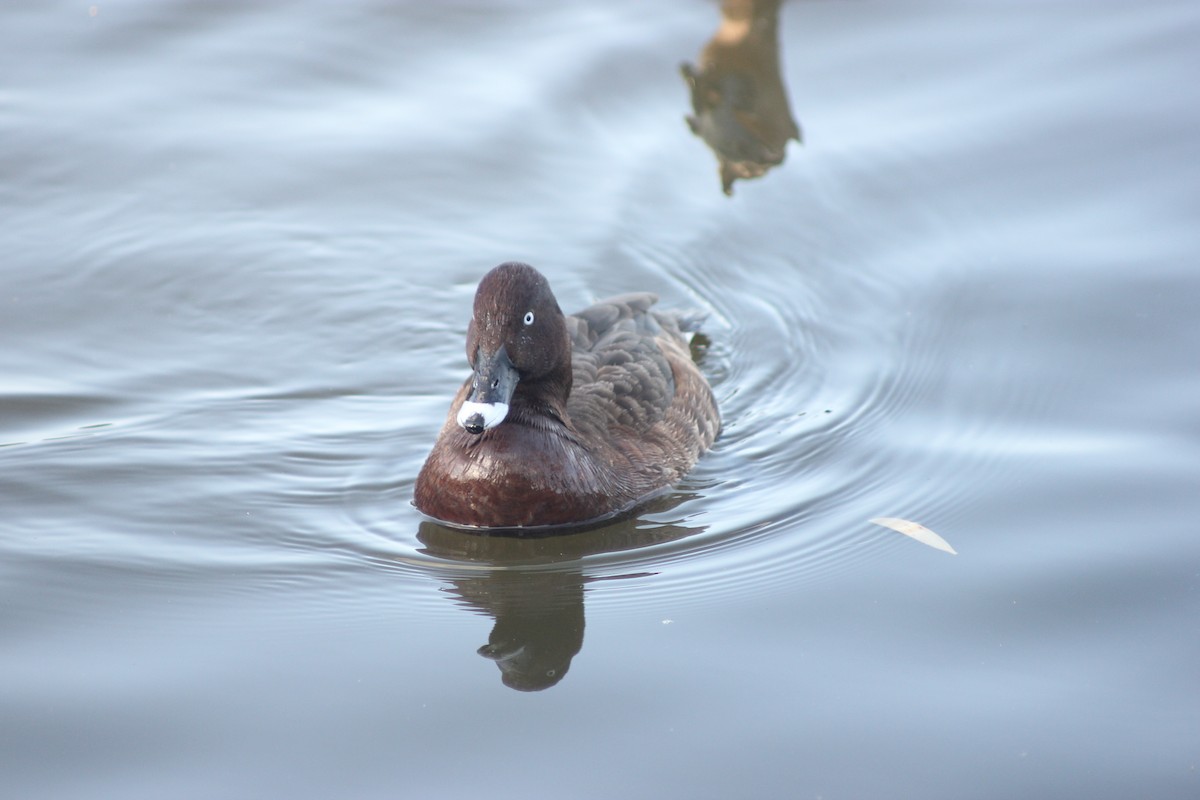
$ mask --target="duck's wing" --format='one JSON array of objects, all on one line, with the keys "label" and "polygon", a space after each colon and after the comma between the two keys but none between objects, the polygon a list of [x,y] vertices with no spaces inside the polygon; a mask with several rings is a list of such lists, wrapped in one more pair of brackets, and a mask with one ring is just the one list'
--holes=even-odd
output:
[{"label": "duck's wing", "polygon": [[586,347],[624,320],[632,320],[637,329],[654,336],[665,336],[685,344],[690,340],[690,334],[699,330],[708,316],[708,312],[698,309],[671,309],[663,311],[650,308],[659,300],[656,294],[646,292],[621,295],[603,300],[567,318],[573,337],[578,334],[582,337],[576,340],[576,346]]},{"label": "duck's wing", "polygon": [[615,329],[632,327],[654,334],[657,329],[656,315],[649,313],[649,309],[658,300],[657,295],[647,292],[620,295],[605,299],[566,318],[574,347],[578,349],[589,350],[600,340]]},{"label": "duck's wing", "polygon": [[568,411],[577,429],[598,432],[618,426],[642,433],[662,419],[674,399],[676,388],[671,366],[662,345],[670,346],[679,335],[670,318],[649,311],[658,298],[653,293],[636,293],[609,298],[566,318],[572,341],[573,388],[568,403]]}]

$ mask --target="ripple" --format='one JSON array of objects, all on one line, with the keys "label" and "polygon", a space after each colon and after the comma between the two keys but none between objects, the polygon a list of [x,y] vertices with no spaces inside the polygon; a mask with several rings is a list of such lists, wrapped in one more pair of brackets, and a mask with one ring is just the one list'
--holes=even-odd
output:
[{"label": "ripple", "polygon": [[[587,532],[531,540],[486,536],[430,526],[410,507],[411,485],[462,370],[457,325],[423,330],[444,369],[430,380],[447,386],[444,396],[424,397],[395,435],[407,454],[395,460],[364,453],[364,466],[346,489],[347,534],[342,543],[384,568],[447,582],[494,573],[576,572],[582,582],[602,581],[605,606],[635,609],[649,603],[714,604],[731,595],[771,592],[781,584],[826,581],[861,564],[900,553],[926,557],[916,546],[868,522],[877,516],[903,516],[934,526],[968,500],[947,476],[967,468],[986,475],[977,451],[991,429],[982,419],[977,428],[945,425],[927,415],[944,380],[954,339],[945,314],[928,311],[961,301],[978,283],[963,272],[964,254],[953,248],[931,249],[912,228],[934,234],[944,222],[917,203],[890,223],[904,234],[888,237],[876,222],[867,243],[853,241],[833,222],[844,204],[828,186],[822,201],[806,209],[814,217],[794,231],[773,231],[771,248],[756,247],[744,221],[720,223],[690,239],[646,235],[653,225],[622,223],[602,261],[613,269],[597,281],[574,275],[566,284],[596,285],[598,293],[644,287],[660,292],[664,307],[698,307],[710,313],[703,330],[711,343],[700,359],[722,409],[723,431],[713,449],[678,488],[633,516]],[[922,259],[934,259],[923,280],[900,281],[890,277]],[[958,438],[958,449],[905,446],[950,434]],[[877,249],[879,240],[905,243],[884,254]],[[1006,398],[1013,402],[1021,392],[1009,387]]]}]

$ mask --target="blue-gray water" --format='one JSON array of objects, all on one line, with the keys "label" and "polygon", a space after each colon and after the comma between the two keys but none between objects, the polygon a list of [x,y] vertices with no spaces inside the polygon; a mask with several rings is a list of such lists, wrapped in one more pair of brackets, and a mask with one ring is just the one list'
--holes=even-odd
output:
[{"label": "blue-gray water", "polygon": [[[694,60],[718,24],[715,2],[486,3],[8,3],[0,12],[0,760],[5,796],[70,798],[405,797],[1191,798],[1200,796],[1200,100],[1200,9],[1187,2],[794,2],[781,10],[782,78],[804,136],[779,167],[723,196],[713,154],[682,120],[692,110],[678,64]],[[664,305],[708,311],[704,363],[726,420],[721,440],[678,491],[621,524],[539,542],[479,538],[427,524],[410,505],[413,480],[465,370],[463,337],[477,278],[508,258],[538,265],[569,312],[611,292],[656,290]],[[952,557],[867,521],[882,515],[914,520],[943,535],[960,553]]]}]

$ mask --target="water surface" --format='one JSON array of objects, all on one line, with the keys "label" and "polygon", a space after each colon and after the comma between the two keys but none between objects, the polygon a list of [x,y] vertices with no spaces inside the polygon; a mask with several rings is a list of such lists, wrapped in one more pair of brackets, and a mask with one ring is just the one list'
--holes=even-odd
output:
[{"label": "water surface", "polygon": [[[44,3],[0,11],[0,494],[5,500],[0,552],[0,768],[14,797],[555,796],[592,797],[1196,797],[1200,790],[1198,477],[1200,117],[1194,98],[1200,13],[1185,3],[786,3],[779,16],[780,79],[804,142],[788,142],[782,163],[722,194],[716,155],[684,122],[694,110],[678,65],[695,62],[720,21],[715,3],[511,2],[471,4]],[[514,258],[543,270],[568,312],[613,292],[655,290],[665,305],[708,312],[703,360],[725,419],[720,441],[684,483],[631,518],[571,536],[530,541],[468,535],[427,522],[411,506],[412,483],[466,368],[462,347],[474,284],[489,267]],[[881,515],[916,520],[947,538],[953,557],[868,522]]]}]

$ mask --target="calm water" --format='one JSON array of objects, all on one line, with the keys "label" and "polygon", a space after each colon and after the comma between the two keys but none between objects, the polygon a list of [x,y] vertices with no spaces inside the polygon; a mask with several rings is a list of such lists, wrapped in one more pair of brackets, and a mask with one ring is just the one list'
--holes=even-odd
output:
[{"label": "calm water", "polygon": [[[7,796],[69,798],[256,797],[995,797],[1200,797],[1200,272],[1200,10],[1192,3],[788,3],[779,18],[782,82],[803,136],[777,168],[722,195],[715,156],[683,121],[692,108],[678,65],[696,61],[720,18],[713,2],[495,3],[8,3],[0,13],[0,720],[0,766]],[[653,289],[666,305],[707,310],[705,368],[724,411],[723,438],[679,490],[629,520],[569,537],[527,541],[467,535],[428,524],[410,505],[413,480],[466,368],[462,345],[474,284],[491,265],[516,257],[542,268],[568,311],[612,292]],[[922,522],[957,548],[956,558],[870,523],[882,515]]]}]

